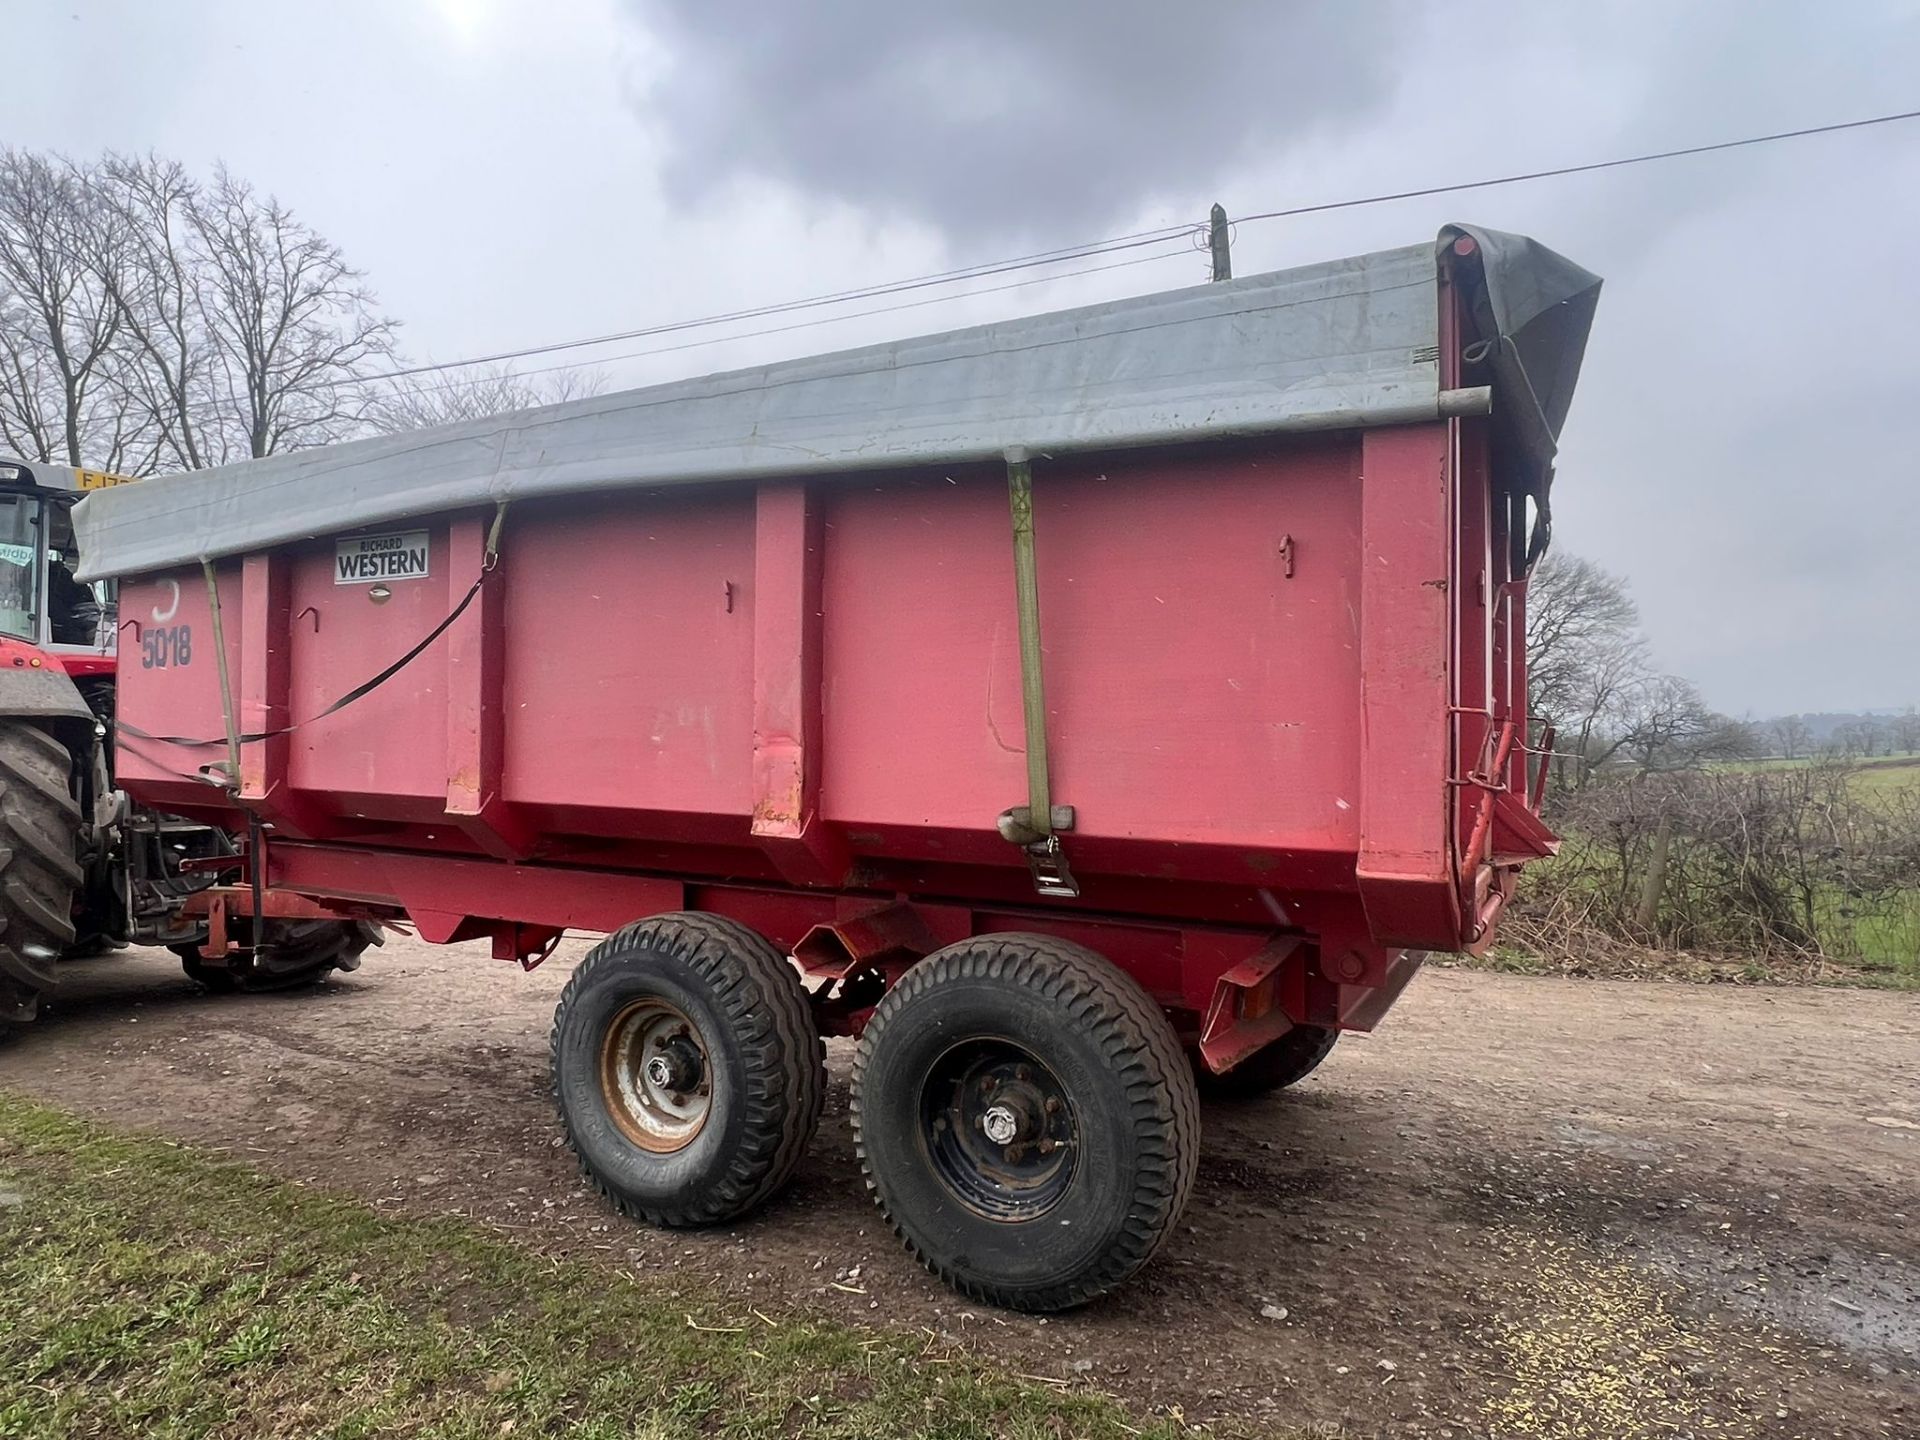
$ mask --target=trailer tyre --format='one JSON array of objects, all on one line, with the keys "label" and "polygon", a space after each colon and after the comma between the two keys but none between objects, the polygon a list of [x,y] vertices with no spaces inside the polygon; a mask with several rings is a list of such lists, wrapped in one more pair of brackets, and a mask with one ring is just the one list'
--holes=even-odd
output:
[{"label": "trailer tyre", "polygon": [[72,907],[85,875],[76,855],[82,816],[73,792],[71,756],[65,746],[43,729],[16,719],[0,720],[0,1028],[34,1019],[40,993],[54,983],[53,964],[76,937]]},{"label": "trailer tyre", "polygon": [[1029,1312],[1059,1311],[1088,1302],[1126,1281],[1150,1259],[1173,1230],[1191,1191],[1199,1152],[1199,1118],[1193,1073],[1164,1014],[1133,980],[1084,947],[1039,935],[994,935],[951,945],[914,966],[879,1004],[865,1032],[855,1063],[852,1114],[862,1167],[876,1202],[908,1249],[948,1285],[981,1302]]},{"label": "trailer tyre", "polygon": [[1224,1074],[1214,1074],[1194,1051],[1193,1062],[1200,1093],[1208,1099],[1239,1100],[1255,1099],[1295,1084],[1313,1072],[1330,1053],[1341,1033],[1337,1029],[1297,1025]]},{"label": "trailer tyre", "polygon": [[556,1009],[551,1041],[554,1092],[568,1140],[587,1176],[621,1212],[657,1226],[690,1227],[724,1223],[757,1208],[788,1180],[816,1130],[824,1100],[824,1053],[799,976],[779,949],[745,926],[708,914],[676,913],[635,922],[598,944],[577,967]]}]

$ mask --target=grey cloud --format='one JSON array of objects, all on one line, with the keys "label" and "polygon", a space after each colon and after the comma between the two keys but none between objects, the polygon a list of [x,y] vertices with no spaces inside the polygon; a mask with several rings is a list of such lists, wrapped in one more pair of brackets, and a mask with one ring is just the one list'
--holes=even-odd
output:
[{"label": "grey cloud", "polygon": [[[31,149],[162,151],[204,168],[216,157],[285,198],[368,271],[418,349],[438,359],[791,298],[1200,213],[1217,196],[1236,214],[1910,109],[1920,62],[1920,10],[1909,0],[1754,5],[1751,0],[1451,1],[1446,5],[1164,3],[968,0],[922,3],[620,0],[633,23],[607,24],[601,3],[396,5],[382,0],[278,8],[237,0],[19,5],[3,12],[14,51],[46,57],[0,90],[0,137]],[[1553,181],[1239,227],[1233,259],[1242,274],[1411,242],[1456,219],[1537,235],[1608,282],[1559,467],[1556,541],[1630,577],[1660,665],[1699,682],[1717,707],[1768,712],[1907,705],[1920,681],[1920,472],[1905,434],[1920,371],[1909,333],[1920,302],[1911,238],[1920,232],[1920,123]],[[610,384],[639,383],[1200,279],[1197,255],[1149,269],[611,365]],[[71,76],[83,72],[112,105],[73,104]],[[776,176],[786,194],[734,180]],[[909,216],[945,233],[908,233]]]},{"label": "grey cloud", "polygon": [[809,193],[928,223],[956,236],[1092,233],[1159,195],[1187,192],[1259,149],[1264,154],[1338,134],[1361,124],[1392,96],[1398,5],[1317,0],[1285,5],[1252,0],[1195,6],[1115,0],[979,0],[932,7],[881,0],[837,0],[805,5],[773,0],[718,6],[698,0],[629,0],[642,20],[672,48],[673,64],[644,101],[673,146],[665,179],[682,196],[697,197],[743,174],[784,180]]}]

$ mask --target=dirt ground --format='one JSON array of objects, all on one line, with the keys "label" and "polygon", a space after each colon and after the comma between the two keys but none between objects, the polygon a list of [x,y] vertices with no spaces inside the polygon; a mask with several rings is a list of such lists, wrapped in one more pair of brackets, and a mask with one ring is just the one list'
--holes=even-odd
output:
[{"label": "dirt ground", "polygon": [[849,1046],[833,1041],[827,1118],[795,1184],[767,1212],[731,1231],[669,1234],[631,1227],[584,1192],[562,1146],[547,1094],[546,1039],[551,1007],[584,943],[573,943],[531,976],[469,947],[439,949],[396,937],[359,972],[301,996],[218,998],[201,993],[164,953],[134,951],[73,964],[38,1025],[0,1046],[0,1085],[104,1119],[227,1150],[284,1176],[356,1193],[389,1210],[473,1215],[544,1247],[653,1271],[675,1269],[763,1309],[799,1306],[860,1323],[931,1331],[929,1354],[960,1344],[1033,1376],[1096,1387],[1187,1420],[1354,1436],[1920,1436],[1920,995],[1567,981],[1430,969],[1375,1036],[1346,1039],[1317,1075],[1291,1093],[1251,1105],[1211,1107],[1197,1195],[1174,1244],[1126,1291],[1075,1315],[1038,1321],[971,1307],[933,1283],[896,1246],[863,1195],[845,1116]]}]

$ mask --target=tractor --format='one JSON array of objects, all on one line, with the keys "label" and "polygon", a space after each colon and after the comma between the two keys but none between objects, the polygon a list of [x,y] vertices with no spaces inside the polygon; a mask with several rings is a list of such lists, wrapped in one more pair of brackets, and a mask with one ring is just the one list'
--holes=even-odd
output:
[{"label": "tractor", "polygon": [[[217,915],[203,900],[244,876],[246,858],[226,831],[133,806],[114,784],[114,725],[119,628],[113,583],[86,585],[75,578],[71,507],[89,490],[128,482],[130,478],[0,456],[0,1031],[34,1018],[40,997],[55,984],[59,962],[132,944],[168,947],[181,957],[187,976],[214,991],[262,991],[308,986],[336,970],[353,970],[380,930],[362,922],[305,915],[265,918]],[[192,644],[188,627],[148,628],[177,646]],[[150,665],[184,657],[157,656],[144,641],[137,662]]]}]

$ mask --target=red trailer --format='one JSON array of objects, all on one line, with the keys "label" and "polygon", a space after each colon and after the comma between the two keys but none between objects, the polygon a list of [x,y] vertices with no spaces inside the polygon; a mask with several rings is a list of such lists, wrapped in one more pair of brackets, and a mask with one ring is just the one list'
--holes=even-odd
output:
[{"label": "red trailer", "polygon": [[790,1174],[820,1115],[823,1035],[859,1036],[852,1114],[871,1190],[908,1247],[944,1279],[977,1298],[1034,1310],[1077,1305],[1132,1275],[1172,1230],[1197,1161],[1196,1080],[1252,1091],[1290,1083],[1317,1065],[1341,1030],[1374,1027],[1429,951],[1485,946],[1524,861],[1550,852],[1525,701],[1524,576],[1547,542],[1551,468],[1599,282],[1528,239],[1454,227],[1433,244],[244,464],[92,495],[76,512],[87,578],[121,579],[121,628],[139,639],[118,694],[117,778],[139,804],[230,830],[239,853],[196,862],[212,930],[257,911],[410,921],[431,942],[491,939],[495,956],[536,964],[567,929],[609,932],[568,983],[552,1032],[553,1081],[568,1135],[588,1174],[622,1210],[661,1225],[725,1222],[760,1203]]}]

